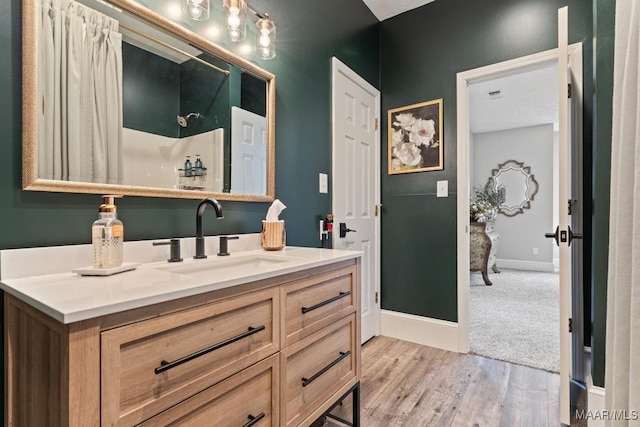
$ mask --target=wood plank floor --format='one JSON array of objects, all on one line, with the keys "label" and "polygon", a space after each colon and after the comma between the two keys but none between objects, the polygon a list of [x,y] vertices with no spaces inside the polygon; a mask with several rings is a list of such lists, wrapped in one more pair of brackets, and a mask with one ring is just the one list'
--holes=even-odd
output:
[{"label": "wood plank floor", "polygon": [[[361,423],[362,427],[420,427],[425,426],[530,427],[559,426],[559,375],[531,368],[469,354],[460,354],[381,336],[368,341],[362,348]],[[332,413],[347,420],[351,419],[351,403],[349,397]],[[572,426],[586,426],[586,422],[582,424],[572,422]],[[328,425],[339,426],[343,424],[333,421]]]}]

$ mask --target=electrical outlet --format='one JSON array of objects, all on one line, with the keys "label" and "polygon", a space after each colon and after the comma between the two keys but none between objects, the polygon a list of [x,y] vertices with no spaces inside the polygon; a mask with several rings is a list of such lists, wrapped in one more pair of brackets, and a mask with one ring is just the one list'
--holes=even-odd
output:
[{"label": "electrical outlet", "polygon": [[532,247],[532,254],[534,255],[538,255],[539,253],[539,249],[536,247]]}]

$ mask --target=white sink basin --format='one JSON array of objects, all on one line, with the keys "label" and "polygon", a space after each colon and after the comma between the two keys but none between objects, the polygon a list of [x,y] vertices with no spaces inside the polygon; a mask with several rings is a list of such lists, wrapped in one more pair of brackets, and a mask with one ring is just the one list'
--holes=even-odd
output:
[{"label": "white sink basin", "polygon": [[184,262],[161,266],[155,268],[158,270],[187,275],[214,274],[238,272],[250,273],[273,269],[287,263],[301,260],[297,257],[266,254],[255,254],[249,256],[227,257],[225,258],[214,256],[201,260],[189,260]]}]

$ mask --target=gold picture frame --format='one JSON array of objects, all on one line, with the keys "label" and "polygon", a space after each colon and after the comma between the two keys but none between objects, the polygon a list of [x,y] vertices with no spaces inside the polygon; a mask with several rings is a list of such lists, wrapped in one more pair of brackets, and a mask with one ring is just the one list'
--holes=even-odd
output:
[{"label": "gold picture frame", "polygon": [[442,121],[443,117],[443,98],[433,100],[388,110],[388,175],[418,172],[444,170],[443,155]]}]

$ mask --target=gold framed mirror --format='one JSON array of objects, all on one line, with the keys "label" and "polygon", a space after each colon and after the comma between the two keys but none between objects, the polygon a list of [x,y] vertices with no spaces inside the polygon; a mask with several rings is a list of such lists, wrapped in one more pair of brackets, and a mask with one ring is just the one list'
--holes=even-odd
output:
[{"label": "gold framed mirror", "polygon": [[[23,163],[22,184],[23,190],[198,199],[213,197],[222,200],[265,202],[275,200],[275,75],[132,0],[23,0]],[[93,51],[107,51],[106,57],[74,50],[80,43],[59,47],[59,23],[52,19],[59,15],[53,8],[62,3],[83,19],[82,36],[95,30],[107,47],[93,47]],[[236,150],[248,140],[259,147],[249,154]],[[63,61],[63,71],[69,77],[59,78],[50,70]],[[159,95],[169,92],[172,101],[165,104]],[[166,68],[174,71],[158,76],[157,70]],[[133,54],[144,55],[144,59],[128,60]],[[55,52],[65,50],[64,62]],[[259,177],[251,181],[241,181],[244,176]],[[148,130],[163,126],[165,131]],[[92,89],[84,89],[89,79]],[[91,26],[97,22],[102,26],[96,29]],[[111,57],[109,52],[115,52],[116,60]],[[221,98],[229,103],[216,103]],[[240,124],[232,127],[232,119]],[[174,82],[177,88],[165,82]],[[238,109],[242,114],[235,118]]]}]

